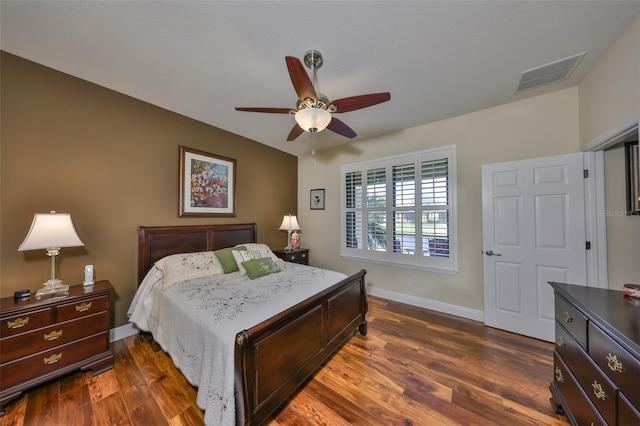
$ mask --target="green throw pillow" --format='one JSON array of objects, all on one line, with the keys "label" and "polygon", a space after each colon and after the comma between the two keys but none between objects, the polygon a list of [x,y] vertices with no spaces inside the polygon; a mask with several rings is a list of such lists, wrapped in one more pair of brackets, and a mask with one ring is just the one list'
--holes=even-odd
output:
[{"label": "green throw pillow", "polygon": [[253,279],[282,271],[271,258],[259,258],[257,259],[250,260],[242,262],[242,266],[246,269],[248,277],[253,280]]},{"label": "green throw pillow", "polygon": [[235,272],[239,270],[238,266],[233,256],[232,250],[245,250],[245,247],[237,247],[233,248],[229,248],[221,249],[214,251],[214,253],[222,265],[224,274]]}]

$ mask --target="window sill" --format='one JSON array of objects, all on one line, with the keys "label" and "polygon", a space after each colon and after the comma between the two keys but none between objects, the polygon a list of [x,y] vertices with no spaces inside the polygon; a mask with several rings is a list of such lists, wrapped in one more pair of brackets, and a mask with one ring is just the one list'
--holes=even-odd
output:
[{"label": "window sill", "polygon": [[450,275],[454,275],[458,273],[458,268],[446,268],[427,265],[422,265],[411,263],[407,263],[388,260],[368,258],[342,254],[341,257],[344,260],[349,260],[382,265],[400,268],[417,270],[438,273]]}]

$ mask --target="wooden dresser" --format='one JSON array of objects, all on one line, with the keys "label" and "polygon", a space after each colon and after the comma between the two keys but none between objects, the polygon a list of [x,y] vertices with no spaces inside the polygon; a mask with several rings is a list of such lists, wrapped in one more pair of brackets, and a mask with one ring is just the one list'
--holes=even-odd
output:
[{"label": "wooden dresser", "polygon": [[564,413],[573,425],[640,425],[640,301],[624,295],[622,291],[593,288],[551,282],[555,295],[556,338],[554,354],[554,380],[550,386],[552,396],[551,401],[557,413]]},{"label": "wooden dresser", "polygon": [[94,376],[113,367],[114,358],[110,348],[109,336],[111,311],[110,295],[113,289],[109,281],[98,281],[91,288],[80,285],[70,286],[68,296],[50,299],[36,300],[34,295],[24,300],[16,300],[12,297],[0,299],[0,414],[4,414],[4,407],[12,400],[20,396],[24,390],[77,369],[87,370],[92,369]]}]

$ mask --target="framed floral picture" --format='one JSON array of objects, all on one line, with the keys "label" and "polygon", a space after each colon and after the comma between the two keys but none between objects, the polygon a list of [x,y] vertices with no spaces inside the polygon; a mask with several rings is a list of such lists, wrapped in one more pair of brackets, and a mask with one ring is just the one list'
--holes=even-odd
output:
[{"label": "framed floral picture", "polygon": [[185,147],[180,145],[179,150],[180,161],[179,166],[180,194],[179,217],[195,217],[210,216],[231,217],[235,216],[236,197],[235,192],[236,160]]}]

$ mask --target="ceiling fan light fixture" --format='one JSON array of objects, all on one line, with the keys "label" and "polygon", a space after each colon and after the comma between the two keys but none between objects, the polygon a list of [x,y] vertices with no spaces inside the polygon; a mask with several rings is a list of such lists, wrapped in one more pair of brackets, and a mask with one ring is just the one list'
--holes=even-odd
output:
[{"label": "ceiling fan light fixture", "polygon": [[323,131],[329,124],[332,118],[330,113],[326,109],[310,107],[312,108],[307,108],[301,109],[295,113],[295,119],[298,125],[304,130],[311,133]]}]

